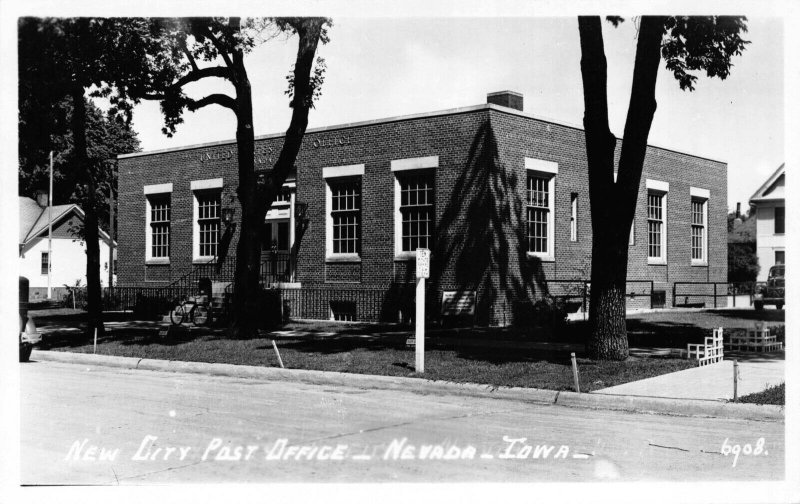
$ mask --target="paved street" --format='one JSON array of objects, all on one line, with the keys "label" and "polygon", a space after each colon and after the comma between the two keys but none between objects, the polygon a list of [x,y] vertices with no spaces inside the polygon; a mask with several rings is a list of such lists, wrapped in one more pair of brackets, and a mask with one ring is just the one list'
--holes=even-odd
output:
[{"label": "paved street", "polygon": [[[197,482],[253,482],[340,481],[345,482],[424,481],[574,481],[602,479],[687,481],[784,479],[784,423],[649,415],[528,404],[514,401],[466,397],[422,395],[396,391],[335,388],[296,383],[123,369],[39,361],[21,366],[21,471],[23,484],[127,484]],[[760,455],[723,456],[720,452],[726,438],[733,449],[754,450]]]}]

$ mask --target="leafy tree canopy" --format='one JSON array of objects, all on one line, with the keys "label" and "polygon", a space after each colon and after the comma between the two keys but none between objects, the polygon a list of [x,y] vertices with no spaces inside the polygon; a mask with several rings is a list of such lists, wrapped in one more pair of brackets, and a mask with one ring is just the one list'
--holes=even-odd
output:
[{"label": "leafy tree canopy", "polygon": [[[205,79],[214,77],[227,80],[236,86],[239,80],[246,79],[245,75],[237,73],[236,68],[243,68],[241,62],[235,61],[251,52],[254,47],[266,40],[283,35],[288,37],[309,30],[317,18],[252,18],[198,17],[194,18],[162,18],[149,20],[149,36],[158,42],[158,48],[152,56],[155,71],[150,78],[136,80],[120,88],[120,95],[160,100],[164,121],[163,134],[172,136],[183,119],[184,110],[193,111],[214,104],[225,107],[237,112],[237,99],[223,93],[211,94],[198,99],[191,98],[185,92],[185,85]],[[304,85],[310,86],[312,101],[320,96],[325,70],[324,59],[318,57],[310,82]],[[290,107],[294,107],[295,84],[293,71],[287,76],[288,86],[287,93],[290,97]],[[320,40],[324,43],[328,41],[327,29],[331,26],[330,20],[324,20],[321,31]]]},{"label": "leafy tree canopy", "polygon": [[[19,194],[33,198],[38,191],[47,191],[49,187],[49,151],[54,152],[53,187],[55,204],[74,203],[85,204],[85,186],[82,182],[83,174],[78,172],[71,161],[74,156],[73,136],[69,126],[73,109],[71,101],[64,98],[48,111],[47,127],[30,128],[31,124],[40,121],[28,119],[33,112],[20,108],[19,167]],[[136,152],[140,151],[140,143],[136,133],[120,116],[109,113],[104,114],[91,100],[86,100],[87,148],[90,159],[96,160],[98,215],[102,227],[108,229],[108,208],[105,200],[108,195],[108,185],[115,189],[117,174],[111,161],[117,154]]]},{"label": "leafy tree canopy", "polygon": [[[666,64],[666,68],[672,72],[681,89],[693,91],[697,76],[689,72],[704,70],[708,77],[718,77],[723,80],[728,76],[733,65],[731,61],[733,56],[740,55],[749,42],[741,38],[741,34],[747,33],[747,18],[742,16],[672,16],[665,18],[661,54]],[[609,15],[606,19],[616,27],[624,21],[623,17]]]}]

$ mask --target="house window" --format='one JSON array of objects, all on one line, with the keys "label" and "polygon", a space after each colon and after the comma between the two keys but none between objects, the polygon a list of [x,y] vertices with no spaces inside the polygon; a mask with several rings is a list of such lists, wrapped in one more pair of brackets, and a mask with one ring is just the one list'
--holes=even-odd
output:
[{"label": "house window", "polygon": [[326,227],[325,242],[326,260],[339,261],[360,261],[361,243],[361,230],[362,178],[364,174],[364,164],[328,167],[322,168],[322,175],[326,182]]},{"label": "house window", "polygon": [[775,207],[774,212],[774,234],[785,234],[785,207]]},{"label": "house window", "polygon": [[664,194],[656,193],[647,193],[648,229],[648,259],[663,260],[665,256],[664,251],[665,232],[664,225]]},{"label": "house window", "polygon": [[50,265],[49,260],[49,252],[42,252],[41,255],[41,274],[46,276],[49,272]]},{"label": "house window", "polygon": [[775,251],[775,265],[781,264],[785,264],[785,251]]},{"label": "house window", "polygon": [[574,242],[577,241],[577,236],[578,232],[577,225],[578,201],[578,193],[571,193],[571,202],[570,225],[570,240]]},{"label": "house window", "polygon": [[401,232],[401,252],[414,252],[418,248],[431,248],[431,241],[434,219],[434,172],[430,170],[416,170],[408,172],[399,172],[397,175],[400,188],[400,210],[402,227]]},{"label": "house window", "polygon": [[706,201],[697,199],[692,199],[691,204],[691,258],[693,263],[706,263],[707,256],[706,247],[707,242],[706,237]]},{"label": "house window", "polygon": [[439,156],[427,156],[392,160],[389,167],[394,175],[394,247],[395,259],[402,260],[414,258],[418,248],[432,249],[435,224],[435,193],[436,171],[439,165]]},{"label": "house window", "polygon": [[526,211],[525,220],[526,228],[525,233],[526,249],[529,256],[536,256],[543,260],[554,261],[554,219],[555,181],[558,170],[558,164],[552,161],[530,158],[525,158],[525,166],[527,173]]},{"label": "house window", "polygon": [[549,252],[548,241],[548,228],[550,221],[551,213],[549,207],[550,196],[548,179],[543,177],[530,175],[528,177],[527,202],[527,248],[528,252],[546,254]]},{"label": "house window", "polygon": [[171,203],[169,195],[163,195],[149,198],[150,208],[150,258],[169,258],[170,252],[170,231]]},{"label": "house window", "polygon": [[330,217],[332,225],[332,254],[360,254],[361,196],[361,181],[360,176],[333,180],[329,182],[331,198],[331,208]]},{"label": "house window", "polygon": [[220,213],[221,195],[218,191],[211,193],[196,193],[197,209],[197,222],[199,233],[199,256],[204,257],[216,257],[218,252],[218,246],[220,235]]},{"label": "house window", "polygon": [[144,185],[143,190],[145,197],[145,210],[144,214],[145,226],[145,259],[146,263],[164,264],[169,263],[171,234],[171,203],[172,183]]}]

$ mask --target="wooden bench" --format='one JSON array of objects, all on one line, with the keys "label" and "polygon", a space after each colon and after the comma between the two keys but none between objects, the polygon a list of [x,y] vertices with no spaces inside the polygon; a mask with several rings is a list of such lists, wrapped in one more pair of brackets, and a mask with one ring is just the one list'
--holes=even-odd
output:
[{"label": "wooden bench", "polygon": [[751,350],[772,352],[771,351],[782,350],[782,343],[777,341],[777,335],[770,335],[770,330],[759,323],[756,327],[747,330],[746,335],[732,335],[731,340],[727,345],[730,350],[742,350],[747,351]]},{"label": "wooden bench", "polygon": [[713,329],[713,335],[710,337],[705,337],[705,342],[702,344],[687,344],[687,359],[697,359],[699,366],[720,362],[723,360],[723,328]]}]

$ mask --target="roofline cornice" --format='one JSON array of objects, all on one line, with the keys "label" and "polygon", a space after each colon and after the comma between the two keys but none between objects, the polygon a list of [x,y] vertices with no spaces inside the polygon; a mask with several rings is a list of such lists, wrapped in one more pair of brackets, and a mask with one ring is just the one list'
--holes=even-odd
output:
[{"label": "roofline cornice", "polygon": [[[584,131],[581,126],[532,114],[512,108],[490,103],[486,103],[472,106],[398,116],[313,128],[306,130],[306,135],[353,128],[378,125],[396,122],[491,110],[520,117],[577,130]],[[145,156],[179,152],[193,149],[215,147],[237,144],[235,138],[221,141],[209,142],[149,151],[124,154],[117,155],[117,159],[127,159]],[[718,160],[648,143],[646,146],[727,165],[726,161]],[[258,141],[283,138],[285,133],[275,133],[255,136],[254,140]],[[621,138],[614,136],[618,141]]]}]

